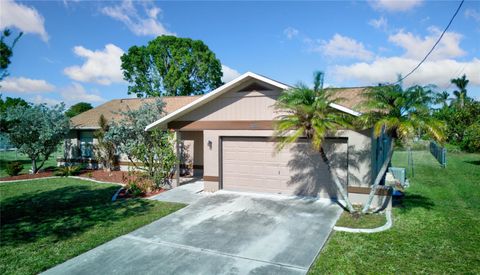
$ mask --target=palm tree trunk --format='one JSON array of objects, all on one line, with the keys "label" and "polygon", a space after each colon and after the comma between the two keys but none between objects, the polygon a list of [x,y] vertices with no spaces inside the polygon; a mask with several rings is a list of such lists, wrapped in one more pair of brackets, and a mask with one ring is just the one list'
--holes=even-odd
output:
[{"label": "palm tree trunk", "polygon": [[383,178],[385,174],[389,164],[392,158],[393,154],[394,143],[394,139],[392,137],[391,141],[389,151],[386,159],[385,159],[383,164],[371,188],[367,201],[364,206],[362,210],[362,214],[365,214],[369,210],[379,184]]},{"label": "palm tree trunk", "polygon": [[329,159],[328,159],[324,150],[322,146],[320,149],[320,153],[322,158],[326,164],[329,172],[330,172],[331,177],[345,202],[347,210],[351,213],[353,213],[354,209],[348,197],[348,195],[345,189],[339,180],[335,173],[334,174],[331,168]]}]

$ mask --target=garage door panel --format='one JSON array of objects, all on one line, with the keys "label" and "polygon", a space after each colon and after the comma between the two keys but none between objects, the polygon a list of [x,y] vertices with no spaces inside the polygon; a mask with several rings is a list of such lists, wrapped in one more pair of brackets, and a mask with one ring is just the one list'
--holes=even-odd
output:
[{"label": "garage door panel", "polygon": [[[308,143],[302,142],[290,146],[279,152],[275,151],[275,142],[264,138],[223,138],[222,185],[227,190],[301,195],[315,196],[319,194],[326,194],[331,197],[337,197],[336,191],[327,166],[318,152],[313,151]],[[347,144],[343,142],[330,142],[325,144],[325,150],[328,157],[333,159],[334,165],[334,172],[339,176],[341,181],[346,185],[347,173]]]}]

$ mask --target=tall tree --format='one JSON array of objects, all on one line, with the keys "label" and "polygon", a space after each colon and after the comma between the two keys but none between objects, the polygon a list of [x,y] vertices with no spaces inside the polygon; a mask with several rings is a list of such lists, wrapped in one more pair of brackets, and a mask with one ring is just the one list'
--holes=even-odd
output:
[{"label": "tall tree", "polygon": [[[69,120],[64,114],[64,104],[57,105],[50,108],[43,104],[28,107],[18,106],[7,109],[6,121],[15,121],[7,134],[7,136],[12,144],[17,148],[19,152],[26,154],[32,160],[32,173],[36,173],[56,150],[61,141],[63,141],[69,130]],[[40,165],[37,165],[37,161],[41,161]]]},{"label": "tall tree", "polygon": [[220,61],[216,58],[214,53],[201,40],[194,40],[187,38],[180,38],[173,36],[160,36],[149,42],[147,46],[133,46],[121,57],[124,79],[130,83],[128,90],[128,94],[134,94],[138,97],[165,96],[183,96],[203,94],[222,85],[221,78],[223,74]]},{"label": "tall tree", "polygon": [[282,114],[277,117],[277,121],[275,127],[275,135],[279,140],[277,149],[281,150],[287,145],[297,142],[299,138],[306,137],[311,144],[314,150],[319,151],[331,174],[332,179],[346,204],[346,208],[352,213],[354,210],[344,187],[332,170],[330,162],[324,150],[323,144],[325,139],[328,134],[334,133],[338,130],[349,126],[347,115],[328,106],[341,98],[333,99],[333,92],[324,90],[323,87],[323,72],[316,72],[314,75],[314,88],[312,89],[301,83],[290,89],[283,92],[276,101],[275,109]]},{"label": "tall tree", "polygon": [[467,92],[466,88],[469,82],[468,78],[467,80],[465,73],[462,77],[454,79],[451,79],[451,83],[455,84],[457,88],[458,89],[453,92],[456,97],[456,103],[462,108],[464,107],[465,103],[468,98],[467,96]]},{"label": "tall tree", "polygon": [[18,98],[6,97],[4,101],[1,94],[0,95],[0,132],[7,132],[10,127],[10,125],[16,123],[14,122],[7,122],[6,117],[7,113],[7,109],[12,108],[18,106],[29,107],[30,103],[21,98]]},{"label": "tall tree", "polygon": [[367,128],[373,127],[375,136],[380,136],[383,132],[391,138],[390,147],[387,156],[378,173],[371,188],[369,197],[362,210],[362,214],[368,212],[377,189],[382,179],[385,174],[392,157],[395,140],[406,141],[411,139],[418,134],[419,130],[436,141],[443,142],[445,137],[444,133],[445,123],[431,116],[429,110],[429,104],[432,100],[428,91],[421,91],[426,89],[417,85],[404,90],[402,89],[401,85],[390,85],[372,88],[365,93],[366,100],[363,106],[368,109],[359,119],[360,124]]},{"label": "tall tree", "polygon": [[89,103],[83,102],[79,102],[79,103],[72,105],[65,113],[67,116],[71,118],[79,114],[89,110],[93,108],[93,106]]},{"label": "tall tree", "polygon": [[10,60],[13,54],[13,49],[15,46],[17,42],[23,34],[21,31],[15,38],[14,38],[12,43],[9,46],[5,40],[11,35],[11,31],[9,29],[5,29],[2,34],[0,38],[0,81],[4,79],[4,78],[8,76],[8,72],[7,69],[10,64],[11,64],[11,60]]}]

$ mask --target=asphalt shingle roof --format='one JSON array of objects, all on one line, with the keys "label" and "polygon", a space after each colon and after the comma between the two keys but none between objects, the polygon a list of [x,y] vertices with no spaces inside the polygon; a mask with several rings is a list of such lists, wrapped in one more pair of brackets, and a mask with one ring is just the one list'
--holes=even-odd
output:
[{"label": "asphalt shingle roof", "polygon": [[[156,98],[130,98],[126,99],[114,99],[85,112],[71,118],[71,129],[94,129],[99,128],[98,123],[99,118],[103,114],[107,121],[118,120],[122,117],[119,112],[127,111],[128,109],[135,110],[139,108],[144,102],[148,103],[153,102]],[[199,98],[201,96],[178,96],[176,97],[164,97],[162,98],[165,103],[165,112],[168,114],[186,105]]]}]

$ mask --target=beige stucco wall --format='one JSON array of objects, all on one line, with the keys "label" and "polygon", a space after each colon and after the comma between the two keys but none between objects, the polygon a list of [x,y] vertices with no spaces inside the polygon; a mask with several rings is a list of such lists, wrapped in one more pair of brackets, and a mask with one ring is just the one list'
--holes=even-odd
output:
[{"label": "beige stucco wall", "polygon": [[373,156],[372,149],[372,139],[371,137],[372,129],[362,131],[344,130],[338,131],[335,136],[348,138],[348,185],[352,186],[369,187],[372,181],[372,160]]},{"label": "beige stucco wall", "polygon": [[204,149],[203,142],[203,132],[201,131],[187,131],[183,132],[183,130],[180,134],[181,136],[181,140],[186,141],[191,141],[191,144],[189,149],[189,153],[192,158],[193,164],[203,166],[203,153]]},{"label": "beige stucco wall", "polygon": [[224,94],[212,101],[176,120],[179,121],[219,121],[242,120],[272,120],[276,117],[273,106],[281,91],[277,89],[275,90],[249,91],[242,91],[241,87]]},{"label": "beige stucco wall", "polygon": [[[372,201],[371,206],[372,209],[379,208],[383,210],[383,209],[390,210],[392,207],[392,196],[389,196],[375,195]],[[349,193],[348,196],[351,203],[355,205],[363,205],[368,199],[369,195],[365,194]]]}]

